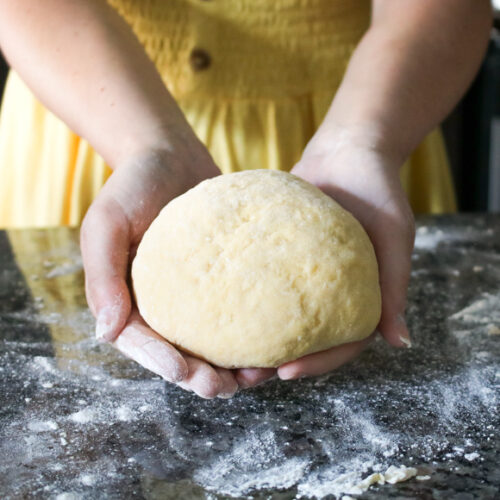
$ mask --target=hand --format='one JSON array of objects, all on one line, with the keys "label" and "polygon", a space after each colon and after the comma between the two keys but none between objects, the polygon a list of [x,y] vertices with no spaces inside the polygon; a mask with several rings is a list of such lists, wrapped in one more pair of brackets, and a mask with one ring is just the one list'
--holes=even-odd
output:
[{"label": "hand", "polygon": [[[313,140],[307,148],[302,158],[291,172],[317,186],[355,216],[363,226],[373,243],[379,267],[382,302],[382,315],[377,329],[389,344],[398,347],[410,346],[410,336],[404,320],[407,288],[410,274],[412,252],[415,232],[413,215],[399,179],[399,162],[392,159],[390,155],[367,146],[364,141],[350,136],[346,133],[328,145],[321,145]],[[283,365],[278,369],[278,376],[283,379],[294,379],[302,376],[322,374],[336,368],[357,356],[373,339],[374,335],[362,341],[343,345],[321,352],[312,354]]]},{"label": "hand", "polygon": [[163,338],[148,327],[133,305],[127,283],[129,267],[143,234],[161,209],[172,199],[204,179],[220,174],[207,151],[200,143],[191,141],[189,148],[182,147],[182,153],[164,149],[150,150],[137,154],[124,164],[117,167],[89,209],[81,227],[81,244],[85,274],[86,293],[89,306],[97,320],[96,333],[99,340],[111,342],[126,355],[165,379],[206,398],[217,397],[230,397],[237,389],[238,385],[232,371],[214,367],[194,357],[179,352]]}]

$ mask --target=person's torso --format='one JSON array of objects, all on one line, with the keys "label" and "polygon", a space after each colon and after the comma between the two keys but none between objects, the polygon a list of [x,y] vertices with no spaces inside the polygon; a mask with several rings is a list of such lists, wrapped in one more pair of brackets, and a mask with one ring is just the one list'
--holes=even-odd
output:
[{"label": "person's torso", "polygon": [[352,52],[369,25],[370,0],[108,0],[129,23],[160,72],[170,91],[179,99],[190,95],[231,98],[274,98],[295,96],[324,91],[331,91],[338,86]]}]

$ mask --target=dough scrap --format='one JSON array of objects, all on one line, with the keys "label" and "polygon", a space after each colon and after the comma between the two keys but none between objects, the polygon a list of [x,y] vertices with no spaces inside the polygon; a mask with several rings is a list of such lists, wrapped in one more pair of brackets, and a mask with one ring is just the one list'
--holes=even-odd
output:
[{"label": "dough scrap", "polygon": [[221,367],[275,367],[305,355],[348,342],[364,339],[373,332],[380,318],[381,302],[377,264],[372,244],[359,222],[332,199],[310,184],[289,173],[265,170],[251,170],[220,176],[203,182],[167,204],[145,233],[132,266],[133,287],[141,315],[152,328],[177,347]]}]

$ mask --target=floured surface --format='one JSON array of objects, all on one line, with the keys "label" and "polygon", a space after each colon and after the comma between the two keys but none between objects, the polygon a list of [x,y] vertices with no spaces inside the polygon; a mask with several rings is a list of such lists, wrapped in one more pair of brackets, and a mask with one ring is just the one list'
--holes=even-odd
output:
[{"label": "floured surface", "polygon": [[[211,498],[252,496],[258,498],[298,498],[352,495],[358,498],[355,488],[392,466],[416,468],[417,476],[396,484],[373,484],[360,498],[451,498],[462,491],[481,498],[494,498],[500,486],[498,397],[500,383],[499,336],[491,334],[500,306],[500,232],[490,232],[491,227],[500,225],[500,218],[463,218],[424,219],[430,233],[438,229],[458,236],[461,227],[471,227],[472,238],[442,238],[433,246],[416,246],[408,316],[416,347],[408,351],[389,350],[380,341],[350,366],[320,378],[286,383],[274,381],[253,390],[243,392],[231,400],[204,401],[169,385],[119,355],[109,346],[98,346],[90,336],[93,323],[84,303],[82,271],[45,277],[47,270],[35,253],[24,267],[25,277],[14,268],[3,237],[0,241],[0,392],[3,404],[0,416],[0,482],[4,499],[34,496],[45,498]],[[54,250],[45,251],[43,260],[78,264],[75,247],[61,238],[39,238]],[[75,243],[77,234],[69,232],[65,237]]]}]

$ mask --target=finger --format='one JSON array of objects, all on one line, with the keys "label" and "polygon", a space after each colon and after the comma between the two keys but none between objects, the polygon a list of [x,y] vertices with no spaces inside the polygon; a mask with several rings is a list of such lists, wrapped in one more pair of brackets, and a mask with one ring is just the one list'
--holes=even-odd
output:
[{"label": "finger", "polygon": [[183,355],[188,367],[188,374],[186,378],[178,384],[181,388],[195,392],[199,396],[205,399],[211,399],[216,397],[220,393],[222,386],[222,380],[214,368],[204,361],[189,355]]},{"label": "finger", "polygon": [[375,333],[361,341],[342,345],[323,351],[305,356],[294,361],[281,365],[278,369],[278,375],[280,379],[285,380],[297,379],[303,376],[313,376],[323,374],[333,370],[350,361],[360,354],[375,338]]},{"label": "finger", "polygon": [[164,339],[144,324],[136,312],[115,341],[114,346],[118,348],[123,354],[134,360],[147,369],[155,373],[170,382],[178,383],[188,376],[188,365],[181,354],[171,345]]},{"label": "finger", "polygon": [[248,388],[253,387],[271,378],[276,374],[277,370],[274,368],[247,368],[243,369],[238,369],[235,375],[238,383],[240,387],[244,388]]},{"label": "finger", "polygon": [[83,222],[80,237],[83,263],[85,271],[85,279],[86,293],[89,306],[97,321],[96,326],[96,337],[102,341],[113,341],[123,328],[130,314],[131,306],[131,301],[126,279],[129,246],[128,223],[119,206],[106,196],[96,200],[89,210]]},{"label": "finger", "polygon": [[410,347],[411,343],[409,331],[404,318],[405,312],[407,291],[411,269],[411,253],[413,246],[414,234],[412,218],[399,217],[399,220],[387,221],[384,225],[384,230],[376,233],[373,242],[379,266],[380,282],[382,298],[382,313],[378,329],[389,344],[398,347]]},{"label": "finger", "polygon": [[219,398],[228,399],[232,397],[236,393],[238,389],[238,383],[234,375],[230,370],[216,367],[215,369],[221,380],[221,384],[218,396]]}]

